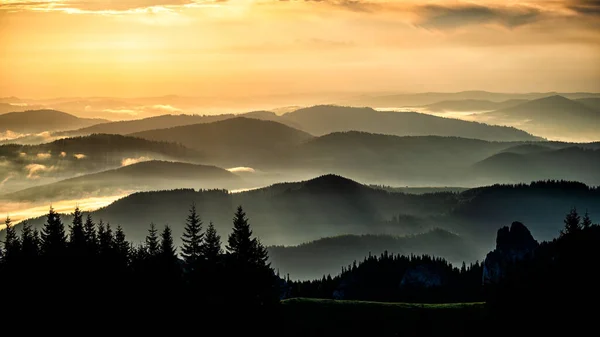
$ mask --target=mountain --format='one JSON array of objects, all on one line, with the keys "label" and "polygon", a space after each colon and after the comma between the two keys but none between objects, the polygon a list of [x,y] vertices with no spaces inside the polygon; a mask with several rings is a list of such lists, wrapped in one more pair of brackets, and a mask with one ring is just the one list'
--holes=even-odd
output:
[{"label": "mountain", "polygon": [[511,183],[543,179],[570,180],[579,181],[594,185],[600,185],[600,150],[585,149],[578,147],[570,147],[556,150],[526,151],[515,152],[510,150],[497,154],[477,163],[473,167],[476,174],[483,177],[488,176],[499,182]]},{"label": "mountain", "polygon": [[299,144],[312,138],[310,134],[273,121],[266,121],[250,118],[238,117],[212,123],[198,124],[148,131],[130,134],[132,136],[150,140],[176,142],[198,151],[210,158],[212,163],[231,166],[252,166],[248,163],[256,163],[262,158],[273,158],[286,151],[289,147]]},{"label": "mountain", "polygon": [[203,158],[198,152],[172,143],[150,141],[138,138],[115,135],[94,134],[90,136],[82,137],[66,138],[39,145],[0,145],[0,181],[3,181],[2,190],[6,193],[45,183],[53,182],[80,174],[86,174],[124,166],[132,163],[154,159],[176,161],[197,162]]},{"label": "mountain", "polygon": [[33,201],[51,202],[53,200],[74,200],[92,197],[110,196],[125,192],[130,192],[182,188],[208,189],[240,187],[244,184],[239,177],[229,171],[216,167],[177,162],[160,161],[152,160],[138,163],[98,173],[84,175],[41,186],[37,186],[4,195],[0,195],[0,199],[8,200],[12,202]]},{"label": "mountain", "polygon": [[[387,95],[366,95],[355,97],[339,102],[340,105],[361,106],[368,106],[376,108],[394,108],[414,106],[422,106],[442,101],[471,100],[483,100],[499,102],[516,99],[531,100],[559,94],[554,92],[538,93],[500,93],[481,91],[463,91],[461,92],[445,92],[407,93]],[[599,93],[560,93],[560,95],[573,99],[595,97],[600,97]]]},{"label": "mountain", "polygon": [[17,133],[39,133],[49,131],[54,131],[74,129],[101,123],[106,122],[106,120],[98,119],[91,119],[79,118],[73,115],[54,110],[28,110],[28,111],[5,113],[0,115],[0,132],[11,131]]},{"label": "mountain", "polygon": [[585,139],[600,140],[600,130],[597,125],[600,125],[600,111],[595,110],[578,101],[571,100],[559,95],[555,95],[531,101],[509,108],[484,113],[479,115],[489,122],[504,124],[513,124],[525,130],[548,138],[559,139],[564,138],[578,140]]},{"label": "mountain", "polygon": [[512,107],[522,103],[527,102],[527,100],[521,99],[512,99],[500,102],[495,102],[487,100],[465,99],[467,100],[456,100],[442,101],[423,106],[429,111],[434,112],[458,111],[467,112],[469,111],[476,112],[490,111]]},{"label": "mountain", "polygon": [[285,121],[292,122],[301,127],[301,129],[315,135],[322,135],[333,132],[356,131],[404,136],[423,136],[428,135],[451,136],[496,141],[515,141],[538,140],[538,138],[518,129],[508,127],[492,126],[484,124],[440,117],[413,112],[387,112],[377,111],[371,108],[358,108],[322,105],[309,108],[300,109],[282,116]]},{"label": "mountain", "polygon": [[193,124],[208,123],[236,117],[232,114],[208,116],[210,115],[172,115],[164,115],[135,120],[120,121],[103,123],[80,129],[56,134],[59,136],[66,136],[87,135],[96,133],[117,134],[123,135],[157,129],[161,129]]},{"label": "mountain", "polygon": [[586,98],[576,99],[575,101],[583,104],[592,109],[596,111],[600,111],[600,97],[595,97],[597,98]]},{"label": "mountain", "polygon": [[269,260],[274,268],[278,270],[283,275],[288,275],[293,279],[319,279],[324,275],[337,275],[340,271],[341,267],[349,265],[354,261],[361,261],[366,257],[372,255],[378,256],[383,253],[408,255],[413,254],[425,254],[443,257],[459,266],[462,261],[472,261],[479,260],[483,258],[474,253],[475,250],[471,243],[457,235],[441,229],[436,229],[421,234],[406,236],[378,235],[344,235],[319,239],[295,246],[273,246],[267,247],[269,252]]},{"label": "mountain", "polygon": [[[493,238],[498,228],[516,221],[527,223],[532,233],[541,239],[553,238],[563,226],[562,220],[571,207],[575,206],[582,212],[586,209],[593,219],[600,217],[600,189],[592,188],[580,183],[564,181],[546,181],[514,185],[494,185],[471,189],[459,193],[449,192],[416,195],[385,191],[368,187],[357,182],[337,175],[325,175],[309,180],[290,183],[284,183],[245,192],[231,193],[221,190],[198,190],[188,189],[134,193],[94,212],[93,217],[115,225],[121,225],[133,242],[141,242],[147,233],[148,225],[152,222],[160,226],[169,223],[178,244],[181,236],[190,205],[194,203],[205,224],[212,221],[220,234],[226,237],[231,231],[231,219],[236,207],[242,204],[254,232],[265,245],[295,245],[323,238],[349,234],[360,235],[367,234],[408,235],[422,233],[435,228],[440,228],[455,233],[473,244],[475,253],[487,251],[494,245]],[[29,221],[38,227],[46,220],[42,217]],[[66,215],[63,220],[68,223],[72,217]]]}]

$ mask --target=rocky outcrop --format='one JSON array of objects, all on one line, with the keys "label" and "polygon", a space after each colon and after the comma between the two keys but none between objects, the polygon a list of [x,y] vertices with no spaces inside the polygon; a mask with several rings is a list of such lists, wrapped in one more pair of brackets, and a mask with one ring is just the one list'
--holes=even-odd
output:
[{"label": "rocky outcrop", "polygon": [[496,249],[487,254],[483,267],[483,284],[494,284],[499,282],[505,275],[508,267],[518,261],[532,257],[539,244],[533,237],[527,227],[519,222],[513,222],[510,228],[504,227],[498,230],[496,241]]}]

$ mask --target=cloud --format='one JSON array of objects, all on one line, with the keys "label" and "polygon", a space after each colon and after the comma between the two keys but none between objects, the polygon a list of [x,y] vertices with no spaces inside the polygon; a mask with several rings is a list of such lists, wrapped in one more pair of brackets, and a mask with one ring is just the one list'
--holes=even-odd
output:
[{"label": "cloud", "polygon": [[24,135],[10,130],[6,130],[5,132],[0,132],[0,140],[10,140],[18,138]]},{"label": "cloud", "polygon": [[37,158],[41,160],[45,160],[51,158],[51,153],[38,153],[37,156]]},{"label": "cloud", "polygon": [[73,156],[77,159],[82,159],[86,158],[86,155],[84,154],[74,154]]},{"label": "cloud", "polygon": [[30,179],[38,179],[39,177],[39,173],[48,172],[53,170],[55,166],[48,167],[44,165],[40,164],[30,164],[26,166],[25,167],[25,168],[28,172],[27,178]]},{"label": "cloud", "polygon": [[543,17],[540,9],[534,7],[520,6],[489,7],[480,5],[470,4],[461,4],[453,6],[433,5],[427,5],[421,6],[416,9],[419,19],[415,25],[430,29],[452,29],[468,25],[492,23],[501,25],[508,28],[513,28],[528,24],[539,20]]},{"label": "cloud", "polygon": [[63,11],[76,10],[71,12],[84,11],[94,12],[97,11],[125,11],[153,7],[164,7],[173,6],[190,5],[203,2],[204,1],[180,0],[124,0],[118,1],[96,0],[74,0],[32,1],[24,0],[20,1],[16,0],[14,1],[7,1],[0,4],[0,9],[13,10],[35,10],[50,11],[54,10]]},{"label": "cloud", "polygon": [[578,13],[586,15],[591,15],[600,16],[600,0],[573,0],[569,2],[567,7],[572,10]]},{"label": "cloud", "polygon": [[142,157],[134,158],[126,158],[122,160],[121,164],[122,166],[126,166],[138,163],[140,162],[152,160],[151,158],[144,156],[140,156]]},{"label": "cloud", "polygon": [[60,153],[60,157],[64,157],[62,158],[66,157],[66,151],[65,153],[64,151]]},{"label": "cloud", "polygon": [[1,181],[0,182],[0,187],[1,187],[7,183],[8,181],[14,177],[14,174],[12,173],[10,174]]},{"label": "cloud", "polygon": [[24,152],[20,152],[19,155],[19,157],[26,157],[27,155],[28,154]]},{"label": "cloud", "polygon": [[253,168],[249,167],[233,167],[235,168],[230,168],[226,170],[233,173],[245,172],[243,173],[254,173],[256,172]]}]

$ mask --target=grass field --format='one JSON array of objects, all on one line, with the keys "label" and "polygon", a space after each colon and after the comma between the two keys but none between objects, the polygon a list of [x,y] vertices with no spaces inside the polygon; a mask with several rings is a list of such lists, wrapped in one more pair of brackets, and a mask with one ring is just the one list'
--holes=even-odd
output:
[{"label": "grass field", "polygon": [[452,336],[481,335],[481,329],[487,320],[485,303],[420,304],[404,303],[387,303],[296,298],[283,301],[281,312],[285,329],[285,335],[290,336],[435,336]]}]

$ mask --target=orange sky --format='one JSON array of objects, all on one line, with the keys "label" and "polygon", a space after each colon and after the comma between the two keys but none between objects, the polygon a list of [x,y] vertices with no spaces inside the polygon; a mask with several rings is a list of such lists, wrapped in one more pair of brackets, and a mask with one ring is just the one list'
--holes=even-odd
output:
[{"label": "orange sky", "polygon": [[239,0],[221,1],[155,0],[30,1],[2,0],[0,6],[0,95],[39,98],[66,96],[152,96],[168,94],[229,97],[300,92],[343,91],[455,91],[476,89],[511,92],[534,91],[600,91],[600,4],[593,0],[501,1],[430,1],[392,0],[388,1],[336,0],[310,1]]}]

